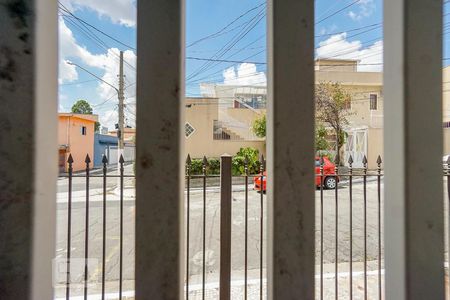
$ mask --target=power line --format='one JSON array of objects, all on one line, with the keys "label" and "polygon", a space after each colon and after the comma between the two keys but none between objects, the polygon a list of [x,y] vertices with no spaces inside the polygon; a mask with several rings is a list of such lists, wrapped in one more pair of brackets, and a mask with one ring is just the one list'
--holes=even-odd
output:
[{"label": "power line", "polygon": [[[193,42],[186,46],[186,48],[188,48],[197,44],[205,40],[212,38],[214,38],[223,34],[224,34],[224,31],[240,19],[242,18],[251,12],[257,9],[266,4],[265,2],[262,3],[248,10],[236,18],[218,31],[212,34],[208,35]],[[245,24],[248,24],[248,22],[245,23],[240,25],[226,32],[227,33],[228,33],[236,29],[241,27]]]},{"label": "power line", "polygon": [[332,17],[348,8],[360,2],[362,0],[357,0],[353,2],[339,10],[321,19],[314,24],[317,25],[326,20]]},{"label": "power line", "polygon": [[336,35],[346,33],[357,31],[367,28],[373,27],[375,26],[379,26],[383,24],[382,22],[378,22],[380,23],[376,23],[369,25],[356,28],[342,31],[338,32],[322,34],[318,35],[315,35],[315,38],[318,38],[323,37]]},{"label": "power line", "polygon": [[89,80],[76,82],[67,83],[59,84],[59,86],[66,86],[75,85],[88,83],[92,82],[96,82],[99,80],[95,79],[91,79],[93,80]]},{"label": "power line", "polygon": [[[210,59],[219,59],[229,51],[235,45],[241,40],[261,21],[264,16],[260,17],[261,13],[260,11],[256,16],[252,18],[252,22],[251,26],[247,27],[247,26],[239,33],[233,37],[230,41],[221,48],[217,53],[210,57]],[[211,61],[205,63],[199,68],[190,75],[188,76],[187,80],[191,79],[197,76],[203,72],[207,70],[207,68],[211,66]]]},{"label": "power line", "polygon": [[[69,15],[63,13],[62,15],[64,19],[74,26],[80,30],[80,32],[95,44],[101,49],[107,52],[108,52],[110,49],[112,54],[116,56],[116,61],[119,62],[120,58],[120,56],[112,50],[112,48],[107,44],[88,28],[85,24],[81,22],[82,20],[76,16],[62,4],[60,2],[60,10],[62,10],[69,14]],[[135,70],[137,69],[132,65],[126,61],[124,59],[124,63],[125,63],[131,68]],[[80,25],[76,24],[74,20],[73,20],[69,18],[74,18]],[[96,26],[91,25],[91,27],[95,27]],[[84,28],[80,27],[83,26]]]},{"label": "power line", "polygon": [[[382,26],[382,23],[376,23],[374,24],[373,24],[357,28],[350,30],[351,32],[358,31],[363,29],[370,28],[369,29],[352,35],[347,38],[350,38],[378,29]],[[214,67],[214,63],[210,63],[206,66],[208,67],[204,67],[201,69],[202,70],[197,72],[198,74],[188,76],[187,80],[189,81],[191,79],[198,76],[199,74],[204,72],[205,71]],[[218,65],[218,63],[227,62],[233,63],[235,61],[231,61],[226,59],[220,60],[213,56],[207,60],[204,61],[217,62],[215,65]],[[205,58],[201,58],[189,56],[189,59],[202,60]],[[335,41],[328,44],[329,45],[339,42],[340,40],[336,41]],[[218,71],[222,73],[222,70]],[[202,65],[205,66],[206,64]],[[334,33],[337,34],[339,33]],[[248,62],[251,63],[253,62]]]},{"label": "power line", "polygon": [[[214,75],[217,74],[221,73],[225,70],[222,69],[221,70],[211,73],[194,81],[189,81],[189,80],[186,82],[190,83],[194,82],[198,82],[205,79],[209,78]],[[264,49],[260,51],[243,59],[243,61],[247,61],[252,58],[257,56],[262,53],[266,51],[265,49]],[[234,64],[227,66],[230,67],[238,64],[240,63],[232,63]]]},{"label": "power line", "polygon": [[[217,53],[210,57],[210,59],[219,59],[229,51],[240,41],[253,29],[254,29],[265,16],[265,9],[259,11],[251,20],[248,25],[247,25],[227,43],[220,49]],[[191,79],[197,76],[203,72],[211,65],[211,61],[206,61],[205,63],[187,77],[187,80]]]},{"label": "power line", "polygon": [[258,65],[263,65],[267,64],[265,62],[247,61],[228,60],[216,59],[205,58],[193,57],[188,56],[186,59],[204,61],[216,62],[233,63],[248,63]]},{"label": "power line", "polygon": [[84,20],[78,17],[73,14],[59,1],[58,1],[61,6],[65,8],[65,11],[69,13],[71,16],[79,21],[95,30],[103,35],[120,44],[123,46],[135,51],[136,51],[136,48],[122,42],[116,38],[107,33],[102,30],[98,29],[96,26],[92,25]]}]

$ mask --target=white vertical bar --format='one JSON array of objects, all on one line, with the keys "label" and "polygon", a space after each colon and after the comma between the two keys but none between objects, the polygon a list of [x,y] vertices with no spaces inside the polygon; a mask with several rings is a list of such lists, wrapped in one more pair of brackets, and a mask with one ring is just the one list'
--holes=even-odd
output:
[{"label": "white vertical bar", "polygon": [[315,261],[314,248],[315,234],[314,153],[314,0],[282,0],[284,1],[268,0],[268,94],[268,133],[267,137],[268,165],[268,259],[268,299],[314,299],[314,269]]},{"label": "white vertical bar", "polygon": [[34,39],[35,57],[34,66],[35,70],[34,81],[35,85],[34,124],[34,192],[32,228],[33,232],[32,239],[32,246],[31,299],[53,299],[52,272],[52,260],[55,256],[56,244],[56,185],[58,173],[58,147],[57,140],[58,128],[57,124],[58,92],[58,20],[57,1],[37,0],[35,4],[35,35]]},{"label": "white vertical bar", "polygon": [[444,299],[444,274],[443,265],[444,257],[442,171],[442,60],[442,0],[436,0],[390,0],[384,1],[385,35],[385,69],[384,78],[385,100],[385,129],[384,133],[385,145],[385,231],[386,299]]},{"label": "white vertical bar", "polygon": [[29,0],[31,1],[3,1],[0,9],[0,201],[0,299],[53,299],[51,260],[54,256],[55,242],[57,154],[57,41],[57,6],[55,1]]},{"label": "white vertical bar", "polygon": [[148,1],[138,1],[137,98],[136,203],[136,299],[181,299],[182,295],[183,260],[183,217],[182,186],[184,182],[183,169],[184,159],[182,158],[183,150],[182,134],[184,133],[183,111],[184,83],[184,0],[152,0]]}]

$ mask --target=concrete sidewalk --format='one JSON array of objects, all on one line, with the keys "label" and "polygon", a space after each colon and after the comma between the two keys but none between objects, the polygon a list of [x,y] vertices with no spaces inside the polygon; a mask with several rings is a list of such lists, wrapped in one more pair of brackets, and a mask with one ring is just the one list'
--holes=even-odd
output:
[{"label": "concrete sidewalk", "polygon": [[[324,290],[323,299],[335,299],[335,283],[334,264],[324,264],[323,284]],[[353,299],[364,299],[364,281],[363,264],[359,262],[355,262],[353,276]],[[368,262],[367,282],[368,290],[368,299],[378,299],[378,273],[376,261]],[[260,290],[259,269],[248,271],[247,299],[252,300],[260,299]],[[244,291],[245,284],[243,271],[233,271],[231,285],[231,299],[244,299]],[[211,300],[215,299],[219,299],[219,274],[215,274],[208,273],[205,288],[205,299]],[[349,299],[349,285],[350,273],[344,271],[338,273],[338,299]],[[200,275],[190,276],[189,293],[189,299],[196,300],[202,300],[203,293]],[[116,281],[107,282],[105,299],[118,299],[119,297],[117,290],[118,282]],[[131,279],[124,283],[124,290],[122,299],[135,299],[134,294],[134,283]],[[93,284],[91,288],[88,299],[93,300],[101,299],[100,289],[101,291],[101,284]],[[320,299],[320,267],[316,265],[316,299]],[[76,289],[71,291],[72,299],[83,299],[82,295],[83,289],[78,290]],[[266,269],[263,269],[263,299],[267,299],[266,295],[267,281],[265,276]],[[61,300],[65,299],[61,294],[64,290],[64,286],[58,286],[55,300]],[[349,269],[348,263],[342,263],[337,266],[339,270]],[[384,270],[381,269],[382,281],[384,281]],[[382,282],[382,291],[384,291],[384,282]]]}]

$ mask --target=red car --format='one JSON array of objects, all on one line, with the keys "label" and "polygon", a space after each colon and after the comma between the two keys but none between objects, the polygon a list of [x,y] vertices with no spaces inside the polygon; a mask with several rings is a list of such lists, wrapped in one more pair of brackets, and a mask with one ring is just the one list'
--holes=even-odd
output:
[{"label": "red car", "polygon": [[[324,162],[323,169],[323,179],[321,185],[320,158],[316,156],[315,165],[315,185],[319,188],[322,184],[325,189],[334,189],[337,187],[337,183],[339,179],[336,175],[335,168],[335,164],[330,161],[327,157],[323,157]],[[254,189],[261,192],[261,175],[254,178]],[[266,190],[266,172],[264,172],[262,178],[262,191],[265,192]]]}]

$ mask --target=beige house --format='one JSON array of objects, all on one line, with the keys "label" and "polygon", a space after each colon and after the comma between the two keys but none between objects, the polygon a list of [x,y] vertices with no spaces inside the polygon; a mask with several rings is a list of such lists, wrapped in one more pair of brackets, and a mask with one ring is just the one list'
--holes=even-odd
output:
[{"label": "beige house", "polygon": [[[186,103],[186,153],[190,153],[192,157],[200,157],[204,155],[216,157],[223,153],[235,154],[242,147],[255,147],[264,153],[265,141],[254,136],[251,129],[252,122],[266,112],[266,87],[261,85],[249,86],[238,86],[201,83],[201,90],[204,98],[187,98]],[[322,59],[316,61],[316,83],[325,82],[340,83],[352,96],[350,108],[352,114],[348,118],[350,123],[346,130],[348,137],[343,150],[344,154],[343,158],[346,164],[351,154],[354,161],[354,167],[362,167],[362,161],[365,154],[368,159],[368,167],[372,169],[377,167],[376,161],[379,154],[383,158],[383,106],[384,108],[382,72],[359,72],[357,68],[358,60],[338,60]],[[444,92],[444,154],[450,154],[450,67],[443,69]]]},{"label": "beige house", "polygon": [[[124,141],[126,142],[133,143],[135,142],[136,128],[131,128],[125,127],[124,130]],[[117,137],[117,130],[112,130],[108,132],[108,136],[109,135]]]},{"label": "beige house", "polygon": [[443,69],[443,113],[444,139],[444,153],[445,155],[450,154],[450,66],[449,66]]},{"label": "beige house", "polygon": [[[250,110],[246,108],[220,107],[220,101],[216,98],[186,98],[185,146],[186,155],[189,154],[193,158],[200,158],[205,155],[208,157],[217,157],[225,153],[233,155],[237,153],[241,147],[250,147],[257,148],[261,154],[265,152],[265,140],[258,138],[251,132],[250,127],[254,119],[264,112]],[[223,115],[227,115],[226,119]]]},{"label": "beige house", "polygon": [[[351,108],[352,114],[349,118],[350,123],[347,129],[348,137],[344,152],[344,158],[346,162],[350,154],[354,158],[354,167],[362,167],[362,161],[365,154],[369,159],[369,168],[375,168],[378,154],[382,156],[383,144],[382,136],[383,114],[382,73],[378,72],[357,72],[357,60],[316,60],[316,82],[337,82],[347,89],[352,96]],[[209,144],[210,153],[216,156],[224,149],[239,149],[244,141],[249,145],[254,145],[259,149],[264,149],[264,141],[253,137],[251,131],[251,125],[254,119],[265,113],[266,107],[266,87],[262,85],[248,86],[235,86],[219,84],[201,84],[202,94],[207,97],[200,101],[211,103],[205,105],[214,111],[213,123],[223,126],[225,132],[233,132],[228,140],[223,140],[219,143],[211,143],[211,129],[201,138],[198,132],[195,150],[200,150],[202,144]],[[192,116],[194,112],[199,113],[200,109],[195,109],[186,115],[186,120],[191,123],[191,115],[197,122],[198,118]],[[204,119],[213,112],[205,110],[199,116]],[[187,151],[192,151],[193,143],[187,142]],[[188,102],[194,100],[189,98]]]},{"label": "beige house", "polygon": [[339,83],[349,92],[352,97],[350,106],[351,114],[348,118],[349,124],[346,129],[348,136],[344,149],[344,162],[347,163],[350,154],[354,161],[354,167],[363,167],[362,161],[366,154],[369,168],[376,168],[376,161],[379,154],[383,158],[383,113],[382,72],[361,72],[357,71],[357,60],[318,60],[316,63],[316,83],[325,82]]}]

